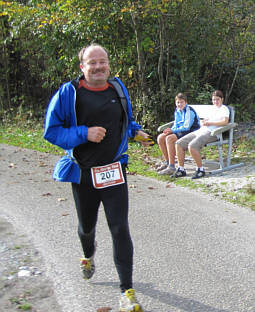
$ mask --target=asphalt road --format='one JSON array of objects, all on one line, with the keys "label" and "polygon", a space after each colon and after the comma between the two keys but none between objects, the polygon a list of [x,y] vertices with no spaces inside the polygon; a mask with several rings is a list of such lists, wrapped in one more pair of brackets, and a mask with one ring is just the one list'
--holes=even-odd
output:
[{"label": "asphalt road", "polygon": [[[129,175],[130,213],[130,226],[135,248],[134,285],[138,298],[147,312],[174,312],[178,311],[201,312],[255,312],[255,213],[245,208],[226,203],[199,192],[177,187],[166,187],[165,183],[142,177]],[[112,259],[111,239],[102,208],[100,212],[97,231],[96,273],[91,281],[87,282],[82,279],[79,268],[79,259],[82,254],[77,234],[77,220],[69,184],[53,182],[51,178],[52,169],[58,157],[10,146],[0,145],[0,214],[6,218],[18,229],[30,237],[44,259],[48,276],[52,279],[57,298],[64,312],[95,312],[98,307],[109,306],[117,312],[119,296],[118,278]]]}]

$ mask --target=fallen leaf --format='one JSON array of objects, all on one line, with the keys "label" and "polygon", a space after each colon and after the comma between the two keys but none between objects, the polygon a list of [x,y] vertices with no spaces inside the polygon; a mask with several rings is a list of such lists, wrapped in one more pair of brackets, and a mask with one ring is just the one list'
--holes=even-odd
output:
[{"label": "fallen leaf", "polygon": [[46,193],[42,194],[42,196],[52,196],[52,194],[50,193]]},{"label": "fallen leaf", "polygon": [[128,188],[136,188],[136,185],[132,184],[128,186],[130,187]]},{"label": "fallen leaf", "polygon": [[167,185],[166,183],[166,188],[171,188],[176,186],[172,183],[168,183]]},{"label": "fallen leaf", "polygon": [[64,198],[58,198],[57,201],[61,202],[62,201],[66,201],[68,199]]},{"label": "fallen leaf", "polygon": [[46,164],[42,162],[40,162],[39,167],[47,167],[47,164]]},{"label": "fallen leaf", "polygon": [[152,190],[156,189],[153,187],[148,187],[148,189]]},{"label": "fallen leaf", "polygon": [[99,308],[98,307],[97,312],[106,312],[112,310],[112,308],[108,307],[101,307],[103,308]]},{"label": "fallen leaf", "polygon": [[63,213],[62,216],[68,216],[70,214],[68,213]]},{"label": "fallen leaf", "polygon": [[127,174],[130,175],[136,175],[136,172],[131,172],[127,171]]}]

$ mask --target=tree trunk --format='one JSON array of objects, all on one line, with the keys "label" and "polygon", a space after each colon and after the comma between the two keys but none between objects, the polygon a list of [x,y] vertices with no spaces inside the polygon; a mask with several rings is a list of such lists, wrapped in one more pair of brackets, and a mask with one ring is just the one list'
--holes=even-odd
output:
[{"label": "tree trunk", "polygon": [[163,16],[161,16],[160,19],[160,28],[159,35],[160,47],[160,51],[158,63],[158,72],[159,80],[160,90],[162,94],[165,92],[165,81],[163,68],[164,62],[165,44],[165,21]]},{"label": "tree trunk", "polygon": [[135,13],[131,13],[132,20],[136,38],[137,55],[138,59],[138,74],[140,78],[139,80],[141,92],[142,94],[143,102],[147,100],[147,91],[145,75],[145,69],[146,65],[143,47],[142,46],[142,38],[141,36],[142,32],[142,28],[139,19],[138,14],[134,12]]},{"label": "tree trunk", "polygon": [[[3,63],[3,67],[1,70],[3,75],[3,79],[1,82],[2,86],[1,87],[0,93],[2,110],[3,109],[7,108],[6,109],[10,110],[11,106],[10,94],[9,75],[9,56],[8,51],[4,42],[2,45],[1,60],[2,65]],[[2,28],[5,32],[6,29],[4,25],[4,22],[2,21]],[[3,32],[2,31],[1,42],[5,41],[4,40],[3,36],[4,36]],[[3,104],[6,103],[6,105]]]}]

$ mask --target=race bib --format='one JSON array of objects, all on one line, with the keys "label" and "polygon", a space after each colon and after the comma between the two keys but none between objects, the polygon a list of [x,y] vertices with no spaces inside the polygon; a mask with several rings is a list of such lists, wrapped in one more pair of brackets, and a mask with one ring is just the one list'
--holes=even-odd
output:
[{"label": "race bib", "polygon": [[97,189],[99,189],[121,184],[125,183],[121,164],[120,162],[116,162],[104,166],[92,167],[91,169],[91,173],[93,182],[93,186]]}]

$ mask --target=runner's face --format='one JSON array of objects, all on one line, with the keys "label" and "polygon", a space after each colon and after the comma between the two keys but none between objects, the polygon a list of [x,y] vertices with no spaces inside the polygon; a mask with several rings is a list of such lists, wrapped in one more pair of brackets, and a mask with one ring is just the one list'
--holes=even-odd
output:
[{"label": "runner's face", "polygon": [[179,99],[177,98],[175,102],[176,106],[179,110],[183,110],[185,108],[186,104],[185,100],[181,99]]},{"label": "runner's face", "polygon": [[83,63],[79,65],[81,69],[84,74],[86,82],[90,87],[93,87],[98,88],[96,87],[104,86],[110,74],[109,60],[107,54],[102,48],[98,47],[91,47],[84,53],[83,58]]},{"label": "runner's face", "polygon": [[223,99],[220,97],[216,96],[212,96],[212,101],[213,105],[218,106],[216,107],[220,107],[223,103]]}]

